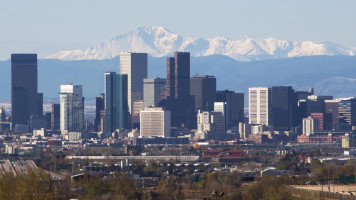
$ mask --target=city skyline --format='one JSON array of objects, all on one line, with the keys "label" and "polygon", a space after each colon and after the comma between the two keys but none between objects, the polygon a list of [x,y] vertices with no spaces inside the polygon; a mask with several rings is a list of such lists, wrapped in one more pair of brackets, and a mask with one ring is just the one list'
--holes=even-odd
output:
[{"label": "city skyline", "polygon": [[[181,147],[191,145],[188,155],[196,155],[195,161],[201,158],[200,163],[210,161],[206,158],[214,156],[215,162],[226,163],[225,168],[234,163],[261,161],[259,155],[252,157],[250,151],[268,148],[269,144],[277,145],[272,149],[289,147],[292,145],[309,145],[332,144],[339,148],[347,148],[355,146],[356,126],[356,98],[334,100],[333,96],[314,95],[314,88],[303,91],[295,91],[292,86],[272,86],[272,88],[249,88],[249,118],[244,114],[244,93],[237,93],[228,90],[216,91],[216,78],[212,76],[198,76],[190,74],[190,52],[175,52],[173,57],[166,57],[166,79],[147,79],[147,54],[127,53],[120,60],[122,75],[111,72],[105,72],[104,77],[105,92],[96,99],[96,119],[100,118],[100,125],[84,119],[84,100],[82,86],[70,84],[60,85],[60,104],[56,111],[54,104],[51,113],[39,116],[31,115],[28,123],[12,128],[13,118],[2,113],[0,126],[3,139],[20,137],[17,141],[11,139],[9,143],[5,143],[5,153],[18,157],[28,141],[36,141],[33,147],[27,145],[27,150],[35,150],[35,157],[37,165],[37,144],[44,142],[50,147],[55,146],[62,151],[74,149],[85,152],[87,148],[94,147],[96,152],[99,148],[111,149],[123,148],[118,157],[125,159],[127,170],[130,166],[129,161],[138,152],[128,151],[129,146],[141,146],[143,151],[149,145],[161,145],[163,151],[156,155],[162,156],[167,147],[170,155],[177,153],[172,149],[177,145]],[[17,88],[22,96],[12,94],[12,105],[16,96],[22,100],[28,100],[27,93],[33,93],[32,99],[43,103],[42,94],[37,94],[37,54],[12,54],[11,66],[12,78],[12,91]],[[156,99],[165,90],[167,98],[159,102],[159,107],[146,107],[143,101],[149,90]],[[290,175],[301,173],[292,170],[287,174],[284,167],[273,172],[271,168],[260,170],[261,176],[283,174]],[[217,149],[198,152],[199,144],[216,145]],[[266,155],[280,155],[293,156],[300,148],[292,149],[294,153],[266,153]],[[60,129],[55,130],[54,121],[60,111]],[[155,156],[155,150],[148,154],[144,152],[140,153],[141,158]],[[160,81],[158,89],[144,87],[145,84],[153,84]],[[124,164],[122,159],[119,169],[115,169],[115,165],[111,163],[111,170],[124,170]],[[101,158],[112,159],[113,153],[108,156],[102,154]],[[93,156],[82,158],[95,160],[99,157]],[[130,103],[132,107],[131,116],[128,111]],[[247,153],[241,149],[249,145]],[[272,167],[281,165],[271,161]],[[44,169],[55,171],[58,167]],[[208,106],[214,103],[214,111]],[[132,126],[125,126],[130,120]],[[183,151],[181,149],[178,155],[182,156]],[[334,124],[334,118],[340,119]],[[128,97],[130,89],[132,97]],[[146,99],[152,103],[151,97]],[[235,146],[233,150],[226,148]],[[90,171],[90,166],[84,169]],[[298,163],[304,162],[299,158]],[[264,156],[264,163],[268,157]],[[22,111],[29,110],[24,107]],[[286,159],[281,157],[281,162]],[[176,162],[180,160],[176,156]]]},{"label": "city skyline", "polygon": [[354,38],[356,34],[356,0],[330,0],[298,1],[262,0],[248,1],[238,0],[124,1],[106,0],[98,2],[84,0],[53,2],[43,0],[31,1],[5,1],[0,1],[0,45],[0,156],[0,199],[234,199],[238,200],[257,199],[356,199],[356,42]]}]

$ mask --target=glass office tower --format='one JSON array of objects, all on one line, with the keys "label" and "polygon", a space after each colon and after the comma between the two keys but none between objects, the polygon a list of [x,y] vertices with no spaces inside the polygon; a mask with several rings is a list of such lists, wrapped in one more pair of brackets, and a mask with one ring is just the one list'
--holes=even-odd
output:
[{"label": "glass office tower", "polygon": [[114,72],[106,72],[105,75],[105,109],[104,132],[108,133],[112,133],[117,129],[124,129],[128,127],[128,102],[127,98],[128,94],[128,75],[124,74],[117,74]]},{"label": "glass office tower", "polygon": [[12,116],[12,125],[14,129],[17,123],[23,125],[28,124],[31,115],[36,116],[43,116],[43,95],[40,93],[38,93],[37,86],[38,81],[37,68],[37,54],[11,54],[11,94]]}]

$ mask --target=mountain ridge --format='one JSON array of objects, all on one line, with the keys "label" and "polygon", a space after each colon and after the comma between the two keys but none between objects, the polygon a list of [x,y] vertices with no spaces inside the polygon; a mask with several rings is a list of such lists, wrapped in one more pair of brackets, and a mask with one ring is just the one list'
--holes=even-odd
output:
[{"label": "mountain ridge", "polygon": [[264,39],[254,39],[247,36],[239,40],[235,40],[224,36],[218,36],[207,39],[197,37],[185,36],[174,33],[161,26],[144,26],[130,32],[113,37],[109,41],[100,43],[90,48],[82,50],[61,51],[44,58],[47,59],[74,60],[98,60],[111,59],[117,56],[122,52],[145,52],[154,57],[162,57],[171,55],[175,51],[183,51],[190,52],[192,56],[196,57],[222,54],[235,60],[244,62],[249,61],[287,58],[296,57],[322,55],[330,55],[328,56],[340,55],[355,56],[356,52],[354,48],[347,48],[337,44],[328,41],[324,42],[302,41],[301,42],[284,40],[279,40],[272,37]]}]

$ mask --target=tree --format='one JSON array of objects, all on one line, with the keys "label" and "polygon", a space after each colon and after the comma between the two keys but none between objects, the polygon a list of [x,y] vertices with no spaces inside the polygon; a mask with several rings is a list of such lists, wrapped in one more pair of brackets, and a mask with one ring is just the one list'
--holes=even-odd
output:
[{"label": "tree", "polygon": [[222,199],[235,199],[237,200],[242,199],[242,193],[240,188],[242,181],[242,179],[240,175],[237,171],[233,171],[235,172],[230,172],[221,174],[220,176],[223,177],[223,181],[219,183],[220,187],[220,191],[222,191],[225,193]]},{"label": "tree", "polygon": [[87,184],[86,192],[83,197],[85,199],[90,199],[97,200],[102,199],[102,195],[106,194],[109,192],[108,185],[101,179],[96,179],[98,180],[90,181],[88,185]]},{"label": "tree", "polygon": [[55,190],[53,184],[51,184],[51,180],[49,174],[40,169],[34,171],[30,168],[27,170],[28,174],[22,174],[20,173],[15,176],[14,174],[10,173],[5,173],[0,180],[0,199],[21,199],[36,200],[40,200],[55,199]]},{"label": "tree", "polygon": [[269,176],[264,176],[258,183],[254,183],[248,186],[245,191],[243,199],[250,200],[258,199],[273,200],[287,200],[296,199],[292,195],[290,191],[284,183],[282,178],[280,178]]},{"label": "tree", "polygon": [[111,175],[108,180],[108,185],[110,189],[109,193],[114,200],[129,199],[138,199],[141,192],[140,189],[133,178],[129,177],[129,175],[125,173],[114,173],[116,174]]},{"label": "tree", "polygon": [[179,183],[179,179],[175,176],[167,176],[167,177],[161,180],[157,188],[159,195],[159,199],[166,199],[179,200],[184,199],[184,195],[182,191],[182,187]]},{"label": "tree", "polygon": [[233,188],[239,188],[242,182],[242,179],[239,173],[235,171],[236,172],[231,172],[226,174],[226,184],[228,184]]},{"label": "tree", "polygon": [[16,184],[16,178],[13,173],[4,173],[0,180],[0,199],[15,199],[15,195],[16,187],[15,182]]},{"label": "tree", "polygon": [[207,176],[206,180],[205,185],[208,191],[212,191],[217,189],[218,188],[220,184],[218,183],[217,179],[213,173],[208,173]]}]

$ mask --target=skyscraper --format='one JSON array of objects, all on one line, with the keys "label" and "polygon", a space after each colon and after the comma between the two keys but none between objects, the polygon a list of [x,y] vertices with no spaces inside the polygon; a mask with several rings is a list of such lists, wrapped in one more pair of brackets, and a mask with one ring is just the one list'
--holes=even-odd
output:
[{"label": "skyscraper", "polygon": [[0,122],[5,122],[6,114],[5,115],[5,110],[2,106],[0,109]]},{"label": "skyscraper", "polygon": [[128,103],[127,99],[128,91],[127,92],[128,84],[128,76],[125,74],[117,74],[114,72],[105,72],[105,109],[104,132],[108,133],[112,133],[117,129],[123,129],[127,128],[128,110]]},{"label": "skyscraper", "polygon": [[38,78],[37,69],[37,54],[11,54],[11,94],[12,116],[12,125],[14,129],[17,124],[28,124],[31,115],[36,116],[43,116],[43,95],[40,93],[36,93],[38,92],[37,87]]},{"label": "skyscraper", "polygon": [[216,101],[219,102],[226,102],[228,111],[227,115],[226,128],[229,129],[233,128],[238,126],[239,122],[244,122],[244,93],[236,93],[232,91],[226,90],[224,91],[217,91],[216,96]]},{"label": "skyscraper", "polygon": [[139,129],[140,127],[140,111],[142,111],[145,107],[143,100],[137,100],[133,102],[133,105],[131,117],[131,128],[134,129]]},{"label": "skyscraper", "polygon": [[166,85],[167,99],[174,99],[175,97],[175,58],[173,57],[168,57],[167,60],[167,72]]},{"label": "skyscraper", "polygon": [[332,125],[332,114],[328,113],[311,113],[310,116],[315,119],[318,120],[318,130],[333,130],[331,129]]},{"label": "skyscraper", "polygon": [[310,115],[310,113],[325,113],[325,101],[328,100],[332,100],[333,98],[333,96],[322,96],[310,95],[306,101],[307,110],[307,114]]},{"label": "skyscraper", "polygon": [[150,79],[144,79],[144,105],[147,107],[151,106],[155,106],[157,107],[160,102],[165,99],[166,99],[166,79],[157,78],[154,78]]},{"label": "skyscraper", "polygon": [[232,116],[229,114],[229,110],[227,102],[214,102],[214,112],[217,113],[221,113],[224,118],[224,133],[227,127],[228,121],[231,121],[230,117]]},{"label": "skyscraper", "polygon": [[47,112],[45,113],[46,125],[46,129],[51,129],[51,112]]},{"label": "skyscraper", "polygon": [[325,100],[325,113],[329,113],[331,114],[332,122],[331,130],[338,130],[339,122],[339,100]]},{"label": "skyscraper", "polygon": [[30,116],[29,125],[29,129],[30,127],[29,131],[38,130],[44,128],[46,128],[46,118],[42,115],[43,116],[36,115],[32,115]]},{"label": "skyscraper", "polygon": [[308,136],[314,134],[314,130],[318,130],[319,126],[318,120],[313,118],[314,117],[308,116],[308,118],[303,118],[302,121],[302,129],[303,127],[302,133],[303,135],[307,135]]},{"label": "skyscraper", "polygon": [[352,126],[356,126],[356,99],[354,98],[344,98],[339,100],[339,115],[340,123],[343,124],[348,124]]},{"label": "skyscraper", "polygon": [[198,110],[197,117],[197,131],[196,136],[203,140],[208,132],[221,134],[225,133],[225,117],[222,112],[202,111]]},{"label": "skyscraper", "polygon": [[171,113],[169,110],[165,110],[160,107],[156,107],[152,108],[145,108],[144,110],[140,111],[140,123],[141,121],[140,129],[140,135],[144,137],[161,136],[170,137],[171,135]]},{"label": "skyscraper", "polygon": [[81,131],[84,127],[84,98],[82,95],[82,87],[83,86],[79,85],[65,84],[67,85],[61,85],[60,88],[60,123],[61,135],[65,135],[72,131]]},{"label": "skyscraper", "polygon": [[174,82],[175,80],[175,88],[174,86],[175,92],[175,98],[184,100],[190,98],[190,53],[188,52],[176,52],[174,53],[175,65],[175,77]]},{"label": "skyscraper", "polygon": [[147,78],[148,71],[147,66],[147,53],[136,53],[126,52],[120,54],[120,74],[127,74],[128,96],[128,105],[129,113],[132,114],[132,112],[133,102],[137,100],[143,100],[143,79]]},{"label": "skyscraper", "polygon": [[94,123],[94,127],[95,131],[99,131],[100,128],[98,127],[101,127],[101,121],[100,114],[103,109],[104,111],[105,105],[104,107],[105,103],[104,104],[105,100],[105,96],[104,94],[100,94],[100,95],[96,97],[96,115]]},{"label": "skyscraper", "polygon": [[190,52],[174,52],[174,58],[167,58],[167,81],[166,79],[167,87],[167,109],[171,110],[172,118],[172,126],[179,127],[194,128],[195,121],[194,118],[194,98],[190,94]]},{"label": "skyscraper", "polygon": [[273,86],[272,89],[272,107],[273,121],[274,129],[276,130],[285,131],[290,130],[290,128],[298,125],[297,119],[298,115],[298,109],[297,111],[298,102],[297,97],[294,92],[294,91],[291,86]]},{"label": "skyscraper", "polygon": [[190,80],[190,93],[193,97],[194,95],[195,103],[195,113],[199,110],[204,111],[212,111],[214,107],[214,103],[216,98],[216,79],[214,76],[202,75],[194,75]]},{"label": "skyscraper", "polygon": [[51,127],[52,131],[57,130],[61,129],[60,128],[60,104],[52,104],[51,107]]},{"label": "skyscraper", "polygon": [[[324,96],[308,95],[305,99],[303,96],[303,99],[299,99],[298,104],[297,124],[301,124],[303,118],[307,118],[311,113],[329,113],[333,110],[337,112],[333,117],[333,128],[339,128],[337,127],[338,121],[338,101],[335,103],[326,105],[326,101],[330,101],[332,102],[333,97],[331,96]],[[294,93],[298,96],[296,97],[299,98],[298,95],[300,95],[300,93]],[[327,106],[329,111],[327,112],[326,111]],[[312,89],[309,90],[312,91]],[[332,105],[332,107],[329,106]]]},{"label": "skyscraper", "polygon": [[272,124],[271,105],[271,90],[270,88],[262,87],[251,87],[253,88],[249,88],[249,124],[255,124],[270,125]]}]

